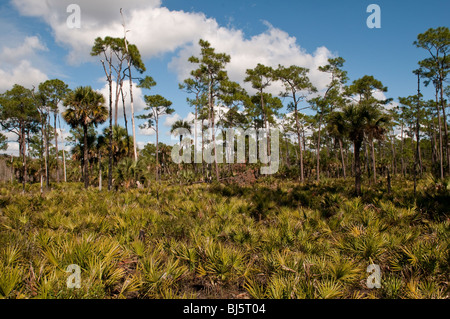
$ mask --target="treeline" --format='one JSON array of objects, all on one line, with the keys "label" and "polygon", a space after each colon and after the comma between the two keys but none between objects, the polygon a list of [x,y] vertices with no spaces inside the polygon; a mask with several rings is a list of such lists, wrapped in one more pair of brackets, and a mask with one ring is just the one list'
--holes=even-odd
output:
[{"label": "treeline", "polygon": [[[246,70],[245,82],[251,84],[254,94],[247,92],[240,84],[229,79],[226,68],[231,59],[230,55],[216,52],[208,41],[200,40],[201,55],[188,58],[194,67],[189,76],[178,87],[188,94],[187,101],[193,109],[194,118],[192,122],[178,121],[171,127],[171,133],[182,127],[194,136],[190,147],[198,146],[202,157],[205,143],[213,142],[216,157],[216,134],[229,128],[278,128],[280,132],[280,168],[277,174],[284,177],[297,178],[301,183],[308,179],[335,178],[352,176],[355,180],[355,192],[360,195],[362,179],[367,178],[368,183],[375,184],[385,177],[389,180],[394,175],[417,180],[427,172],[438,178],[444,178],[450,174],[450,158],[448,126],[446,111],[450,88],[448,84],[450,33],[448,27],[438,27],[419,34],[413,45],[428,52],[430,57],[418,62],[418,68],[413,71],[417,76],[417,88],[412,86],[410,96],[398,97],[399,105],[394,107],[393,98],[382,99],[376,98],[389,91],[381,81],[369,75],[350,81],[344,68],[345,60],[341,57],[332,58],[318,70],[327,74],[330,80],[323,93],[318,91],[309,79],[309,69],[294,65],[271,67],[258,63],[255,68]],[[0,96],[0,118],[2,129],[14,133],[19,144],[19,156],[10,161],[24,187],[27,182],[39,180],[48,187],[52,170],[55,182],[83,180],[86,188],[94,182],[101,188],[105,179],[108,190],[115,186],[137,187],[164,179],[195,181],[233,177],[261,165],[218,164],[217,157],[213,164],[174,164],[170,157],[172,147],[159,141],[159,124],[161,117],[174,112],[171,101],[160,95],[145,95],[146,113],[137,117],[146,121],[140,128],[154,129],[156,134],[155,144],[148,144],[141,150],[137,148],[133,99],[133,80],[138,80],[140,89],[151,90],[157,82],[145,73],[146,69],[137,47],[129,43],[124,32],[124,38],[96,38],[90,55],[99,56],[109,87],[108,100],[88,86],[81,86],[71,90],[61,79],[48,80],[30,89],[17,84]],[[61,135],[60,113],[71,129],[71,137],[60,142],[73,144],[70,156],[57,146]],[[424,99],[420,89],[432,85],[436,91],[433,99]],[[271,94],[271,87],[277,83],[283,85],[284,90],[278,95]],[[99,134],[94,127],[107,121],[109,125]],[[118,123],[120,105],[123,110],[124,127]],[[6,148],[6,138],[1,134],[0,147]],[[129,96],[124,95],[124,85],[129,85]],[[314,111],[314,115],[305,115],[305,108]],[[131,115],[126,112],[126,103],[130,103]],[[63,105],[65,109],[61,114],[59,108]],[[286,108],[282,101],[289,101]]]}]

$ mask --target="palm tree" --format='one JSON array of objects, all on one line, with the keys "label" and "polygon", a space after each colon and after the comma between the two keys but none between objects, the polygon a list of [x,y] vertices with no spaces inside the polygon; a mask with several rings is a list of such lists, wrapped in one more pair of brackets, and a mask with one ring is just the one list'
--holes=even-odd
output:
[{"label": "palm tree", "polygon": [[343,108],[343,116],[345,120],[345,130],[349,138],[353,143],[354,152],[355,178],[355,192],[358,197],[361,193],[361,168],[360,151],[364,137],[365,127],[366,123],[366,119],[368,114],[367,106],[364,104],[349,104]]},{"label": "palm tree", "polygon": [[64,101],[64,105],[68,108],[63,114],[64,120],[74,129],[80,126],[83,128],[84,148],[83,156],[84,164],[84,176],[85,188],[87,188],[89,184],[88,163],[88,150],[87,139],[88,127],[92,125],[96,126],[101,123],[105,122],[108,117],[108,111],[105,105],[105,100],[102,94],[95,91],[89,86],[84,87],[80,86],[68,94]]},{"label": "palm tree", "polygon": [[[361,192],[361,169],[360,150],[365,136],[368,136],[371,141],[371,146],[373,146],[373,139],[382,137],[385,131],[384,125],[387,121],[387,117],[377,110],[374,105],[367,103],[360,103],[356,104],[350,104],[345,106],[342,111],[342,114],[337,116],[343,118],[345,126],[342,128],[342,132],[345,132],[349,139],[353,142],[354,152],[355,176],[355,193],[359,196]],[[374,148],[372,147],[372,153],[374,152]],[[374,153],[373,155],[373,162],[374,160]]]},{"label": "palm tree", "polygon": [[[176,123],[175,121],[171,127],[171,130],[169,131],[173,134],[175,133],[176,135],[177,131],[176,130],[181,128],[182,129],[186,129],[191,135],[191,125],[189,122],[182,120],[177,120]],[[180,146],[182,141],[183,136],[184,135],[180,134]]]},{"label": "palm tree", "polygon": [[378,108],[371,107],[368,115],[367,122],[366,132],[368,137],[369,143],[370,148],[371,146],[372,159],[373,173],[374,183],[378,182],[377,181],[376,176],[376,159],[374,145],[374,139],[381,140],[386,132],[385,123],[386,125],[388,121],[388,117],[382,114]]},{"label": "palm tree", "polygon": [[187,130],[188,133],[191,134],[191,125],[189,122],[182,120],[178,120],[172,124],[170,132],[172,134],[176,134],[181,133],[179,134],[180,142],[180,147],[182,147],[182,143],[183,135],[181,132],[184,132],[182,131],[178,132],[178,129],[182,129]]},{"label": "palm tree", "polygon": [[343,177],[346,178],[346,168],[344,159],[343,146],[343,139],[346,133],[345,130],[345,120],[342,112],[333,112],[329,114],[328,123],[328,130],[329,134],[337,140],[339,144]]},{"label": "palm tree", "polygon": [[[127,157],[133,147],[132,137],[128,133],[124,127],[115,124],[112,128],[112,136],[113,140],[112,147],[113,160],[114,164],[118,163],[125,157]],[[103,132],[104,140],[109,136],[110,128],[106,127]]]}]

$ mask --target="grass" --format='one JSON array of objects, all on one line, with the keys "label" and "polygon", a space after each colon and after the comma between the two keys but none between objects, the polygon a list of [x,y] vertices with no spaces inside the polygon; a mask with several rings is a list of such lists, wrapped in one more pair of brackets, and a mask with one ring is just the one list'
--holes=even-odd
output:
[{"label": "grass", "polygon": [[[179,186],[167,185],[113,192],[82,189],[81,183],[55,185],[52,191],[40,195],[38,185],[29,185],[26,193],[22,195],[20,185],[0,185],[0,297],[5,298],[448,298],[450,223],[446,209],[427,201],[437,198],[442,202],[448,199],[448,189],[437,188],[426,181],[420,187],[422,197],[414,202],[411,183],[393,180],[392,194],[388,194],[382,189],[365,189],[361,197],[353,197],[351,180],[330,180],[302,185],[294,182],[261,178],[255,185],[241,186],[224,184]],[[366,284],[368,264],[379,264],[381,273],[381,289],[369,289]],[[75,263],[81,267],[81,289],[68,289],[66,267]]]}]

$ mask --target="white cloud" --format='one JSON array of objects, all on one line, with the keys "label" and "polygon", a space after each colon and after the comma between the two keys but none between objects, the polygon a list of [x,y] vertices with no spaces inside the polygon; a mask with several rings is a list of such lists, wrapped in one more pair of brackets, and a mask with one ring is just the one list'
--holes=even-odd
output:
[{"label": "white cloud", "polygon": [[48,79],[47,75],[43,72],[37,68],[31,65],[30,61],[26,60],[21,60],[19,64],[15,68],[11,70],[6,70],[0,67],[0,91],[4,91],[12,88],[13,84],[17,83],[27,88],[32,88],[32,86],[36,86],[40,83]]},{"label": "white cloud", "polygon": [[4,46],[0,52],[0,91],[11,89],[12,85],[16,83],[28,88],[32,88],[33,85],[36,86],[41,82],[48,79],[47,75],[41,70],[35,66],[36,62],[36,51],[47,51],[46,45],[42,43],[39,38],[35,36],[25,37],[21,43],[14,46],[8,47]]},{"label": "white cloud", "polygon": [[[231,61],[227,66],[227,70],[231,80],[237,81],[246,88],[249,92],[253,91],[249,83],[244,83],[245,73],[246,69],[254,68],[259,63],[274,67],[275,68],[280,64],[285,66],[296,65],[310,69],[309,75],[312,82],[320,91],[329,83],[329,76],[322,72],[318,71],[318,67],[327,63],[327,59],[334,56],[326,47],[319,47],[313,54],[309,54],[296,43],[296,38],[290,36],[286,32],[269,25],[267,30],[260,34],[254,36],[249,39],[245,39],[241,30],[231,30],[224,28],[219,28],[214,32],[205,32],[197,37],[202,37],[210,42],[217,52],[225,52],[231,56]],[[188,57],[193,55],[199,56],[200,49],[198,44],[195,42],[184,46],[177,57],[173,58],[169,65],[171,69],[177,72],[179,80],[186,78],[194,66],[188,62]],[[284,89],[281,83],[273,83],[268,90],[272,94],[276,95]]]},{"label": "white cloud", "polygon": [[[68,15],[66,8],[73,0],[50,0],[39,2],[32,0],[12,0],[14,4],[21,14],[30,16],[41,17],[50,25],[57,42],[71,49],[67,59],[73,64],[93,60],[89,53],[95,38],[109,36],[122,37],[124,32],[120,15],[119,8],[123,7],[128,31],[127,36],[129,40],[137,45],[144,59],[150,58],[169,52],[176,52],[176,56],[169,64],[170,69],[176,72],[180,80],[186,78],[193,66],[187,61],[188,57],[199,53],[198,40],[202,38],[210,41],[217,52],[225,52],[231,55],[231,61],[227,67],[231,79],[242,83],[247,68],[254,68],[258,62],[274,67],[280,64],[287,66],[296,65],[309,68],[311,81],[321,90],[328,82],[328,76],[317,70],[318,66],[325,64],[333,54],[325,47],[318,47],[313,54],[308,53],[297,44],[296,38],[266,22],[266,31],[247,39],[241,30],[219,26],[216,20],[207,17],[202,13],[170,10],[161,6],[161,1],[130,0],[125,3],[119,0],[108,1],[108,6],[99,1],[80,0],[76,2],[81,7],[81,29],[70,29],[66,22]],[[272,86],[271,93],[278,94],[282,88],[279,82]],[[248,83],[245,88],[250,88]]]},{"label": "white cloud", "polygon": [[166,116],[165,120],[163,124],[168,127],[170,128],[176,121],[181,119],[181,116],[179,114],[175,113],[172,114],[167,116]]},{"label": "white cloud", "polygon": [[183,118],[183,121],[186,121],[190,123],[192,122],[192,124],[195,119],[195,114],[193,112],[189,112],[186,116],[187,117]]},{"label": "white cloud", "polygon": [[6,151],[1,151],[2,154],[12,155],[15,156],[19,156],[19,144],[16,142],[8,142],[7,144],[8,146]]},{"label": "white cloud", "polygon": [[145,145],[149,144],[153,144],[154,143],[150,142],[137,141],[136,144],[139,150],[140,148],[141,150],[144,149]]},{"label": "white cloud", "polygon": [[[379,90],[375,90],[373,93],[373,97],[379,100],[386,100],[387,98],[384,92],[383,92]],[[394,108],[398,106],[399,104],[399,103],[395,101],[392,101],[385,105],[385,109],[389,110]]]},{"label": "white cloud", "polygon": [[142,128],[138,127],[138,133],[139,135],[150,136],[156,135],[156,131],[154,129],[150,128]]},{"label": "white cloud", "polygon": [[0,52],[0,56],[2,63],[10,63],[8,64],[16,63],[23,58],[30,58],[30,56],[35,54],[35,51],[48,51],[47,47],[40,40],[37,36],[29,36],[24,39],[23,43],[16,47],[3,47],[2,51]]},{"label": "white cloud", "polygon": [[[56,42],[71,49],[67,59],[72,64],[76,64],[94,59],[89,54],[91,48],[96,37],[112,36],[117,37],[123,36],[123,31],[122,20],[119,9],[123,8],[124,16],[127,22],[127,29],[131,29],[133,16],[135,12],[144,12],[160,6],[161,1],[157,0],[130,0],[125,2],[120,0],[112,0],[107,3],[101,1],[79,0],[75,2],[80,8],[80,28],[70,28],[67,23],[68,18],[72,15],[72,12],[67,12],[67,7],[75,1],[71,0],[48,0],[44,1],[26,0],[13,0],[12,2],[22,15],[42,18],[52,29]],[[145,26],[137,25],[138,29]],[[130,40],[134,42],[130,34]]]}]

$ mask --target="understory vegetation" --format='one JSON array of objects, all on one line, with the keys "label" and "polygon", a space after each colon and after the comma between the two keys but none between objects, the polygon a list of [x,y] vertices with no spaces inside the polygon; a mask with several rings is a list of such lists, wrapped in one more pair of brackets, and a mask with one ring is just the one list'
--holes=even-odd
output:
[{"label": "understory vegetation", "polygon": [[[219,184],[170,185],[164,182],[156,183],[145,189],[124,189],[113,192],[91,188],[85,190],[82,183],[54,184],[51,191],[40,193],[38,184],[28,184],[24,194],[20,184],[1,184],[0,192],[0,297],[5,298],[293,298],[448,298],[450,226],[448,215],[449,183],[428,178],[420,181],[416,200],[413,195],[413,182],[393,178],[390,194],[382,184],[369,188],[363,187],[361,195],[355,198],[352,179],[330,179],[302,184],[292,181],[267,177],[258,179],[253,185]],[[67,266],[75,264],[81,267],[81,288],[67,288]],[[367,267],[375,263],[381,268],[381,288],[369,289]]]}]

